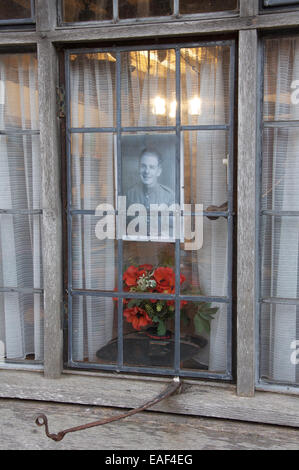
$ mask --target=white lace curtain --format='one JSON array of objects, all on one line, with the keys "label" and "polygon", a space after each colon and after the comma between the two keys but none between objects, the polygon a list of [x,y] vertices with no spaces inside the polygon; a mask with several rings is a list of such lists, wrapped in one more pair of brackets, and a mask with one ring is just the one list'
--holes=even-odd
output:
[{"label": "white lace curtain", "polygon": [[[39,146],[38,123],[37,68],[36,54],[12,54],[0,56],[0,130],[3,131],[0,137],[0,208],[9,212],[0,215],[0,286],[5,289],[27,289],[27,293],[11,292],[0,293],[0,340],[4,345],[4,354],[7,359],[22,359],[30,357],[39,360],[43,360],[43,310],[41,293],[33,293],[33,289],[42,289],[41,235],[40,228],[41,216],[32,212],[41,209],[40,198],[40,167]],[[24,216],[24,210],[30,212]]]},{"label": "white lace curtain", "polygon": [[[262,236],[263,252],[262,264],[263,268],[263,275],[262,296],[269,298],[280,298],[299,299],[299,217],[285,217],[264,217]],[[265,132],[263,162],[263,177],[262,208],[277,211],[299,211],[299,205],[299,139],[298,128],[292,128],[287,125],[283,128],[269,129]],[[299,367],[290,360],[293,350],[291,346],[293,342],[299,339],[299,308],[295,305],[272,304],[263,306],[261,319],[262,333],[261,355],[262,359],[262,375],[273,380],[291,383],[299,383]],[[265,120],[290,120],[299,121],[299,105],[292,101],[291,97],[294,90],[293,85],[299,76],[299,39],[284,39],[267,41],[266,54],[265,95]]]},{"label": "white lace curtain", "polygon": [[[134,126],[175,125],[175,50],[168,51],[134,52],[122,54],[121,86],[122,126]],[[84,56],[71,62],[71,91],[72,127],[115,127],[115,58],[110,54]],[[72,163],[73,207],[94,210],[100,202],[114,203],[114,144],[112,135],[77,134],[72,136]],[[203,48],[193,51],[193,70],[197,68],[199,73],[192,73],[186,69],[186,101],[193,98],[195,92],[202,99],[203,108],[196,124],[223,124],[227,122],[226,107],[228,92],[225,81],[226,73],[229,63],[221,48]],[[194,196],[198,203],[206,201],[210,204],[221,205],[227,201],[227,173],[222,161],[227,158],[226,149],[227,136],[221,132],[194,132],[190,138],[190,153],[193,163],[192,171],[196,171],[196,185]],[[73,261],[78,272],[73,279],[74,286],[80,287],[113,290],[115,283],[115,259],[113,242],[105,242],[99,254],[96,248],[101,243],[94,237],[94,225],[91,217],[85,216],[73,221]],[[97,350],[112,338],[113,306],[110,299],[75,297],[73,313],[73,339],[74,359],[81,360],[85,357],[93,361]],[[198,275],[205,295],[227,296],[227,222],[223,218],[216,221],[205,222],[204,247],[193,255],[193,263],[198,264]],[[211,370],[226,370],[227,309],[218,305],[219,310],[212,324],[211,338],[207,361]],[[155,260],[159,250],[149,251],[149,245],[145,250],[135,245],[131,254],[139,256],[141,263]],[[164,115],[153,112],[153,100],[158,96],[164,99],[168,107]],[[207,261],[207,269],[203,271],[201,262],[203,258]],[[99,273],[104,273],[105,284],[98,280]],[[188,121],[184,124],[194,124]]]}]

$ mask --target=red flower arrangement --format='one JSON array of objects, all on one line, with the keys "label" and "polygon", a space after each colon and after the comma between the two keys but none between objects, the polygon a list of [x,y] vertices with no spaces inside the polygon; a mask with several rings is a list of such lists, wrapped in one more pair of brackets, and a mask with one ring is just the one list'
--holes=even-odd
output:
[{"label": "red flower arrangement", "polygon": [[[124,316],[127,322],[131,323],[134,329],[138,330],[149,325],[155,325],[157,328],[157,336],[164,336],[166,333],[166,324],[168,320],[174,317],[175,308],[173,300],[139,299],[125,299]],[[149,264],[145,264],[138,266],[129,266],[123,275],[124,286],[124,290],[130,292],[170,294],[175,294],[175,272],[171,267],[163,266],[155,268]],[[180,281],[181,285],[185,281],[185,277],[181,274]],[[182,301],[181,308],[188,302]]]},{"label": "red flower arrangement", "polygon": [[[133,328],[139,331],[143,328],[151,325],[159,337],[163,337],[167,336],[167,321],[174,318],[175,310],[175,304],[174,300],[149,299],[142,299],[134,298],[132,299],[124,299],[124,316],[127,322],[132,324]],[[161,266],[154,268],[150,263],[137,266],[131,265],[126,270],[123,275],[123,287],[125,292],[167,294],[175,294],[175,272],[171,267],[165,266]],[[196,333],[200,334],[203,330],[210,331],[210,323],[213,318],[213,315],[217,313],[218,308],[212,308],[210,303],[204,302],[193,302],[193,322]],[[188,302],[182,300],[180,303],[182,320],[189,323],[189,319],[185,308]],[[180,286],[186,281],[185,276],[181,274],[180,279]],[[113,300],[117,301],[117,297]]]}]

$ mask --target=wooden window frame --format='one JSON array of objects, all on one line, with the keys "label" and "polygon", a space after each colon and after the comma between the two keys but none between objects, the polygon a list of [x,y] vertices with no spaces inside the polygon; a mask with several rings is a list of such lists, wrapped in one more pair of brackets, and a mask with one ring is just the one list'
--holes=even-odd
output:
[{"label": "wooden window frame", "polygon": [[255,370],[256,366],[256,300],[255,269],[256,243],[255,215],[256,211],[256,163],[258,132],[258,36],[259,31],[276,30],[299,27],[299,12],[295,11],[278,14],[259,15],[259,0],[240,0],[240,16],[233,18],[222,18],[215,21],[205,20],[165,23],[165,29],[159,24],[136,25],[132,28],[123,25],[101,26],[86,28],[56,28],[56,7],[53,0],[36,0],[37,27],[35,32],[12,31],[0,36],[0,48],[36,46],[38,54],[39,92],[42,182],[44,287],[45,331],[45,360],[43,369],[25,371],[21,365],[11,370],[3,367],[0,371],[0,397],[88,404],[132,408],[157,394],[168,379],[101,372],[63,371],[63,360],[62,211],[60,180],[61,174],[59,120],[57,115],[56,96],[58,81],[58,48],[62,43],[65,47],[82,42],[93,44],[97,41],[134,39],[175,36],[234,33],[239,35],[238,92],[238,219],[237,303],[238,317],[235,335],[237,342],[237,380],[235,385],[184,379],[183,392],[154,407],[161,412],[187,414],[276,424],[299,427],[298,387],[271,387],[268,392],[256,386]]}]

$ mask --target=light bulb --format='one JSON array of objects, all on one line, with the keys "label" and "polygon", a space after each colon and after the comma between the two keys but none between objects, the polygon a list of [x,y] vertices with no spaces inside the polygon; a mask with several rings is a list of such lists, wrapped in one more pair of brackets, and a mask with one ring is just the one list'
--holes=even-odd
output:
[{"label": "light bulb", "polygon": [[153,112],[153,114],[158,115],[165,115],[166,113],[166,104],[165,99],[162,98],[158,96],[154,99]]},{"label": "light bulb", "polygon": [[189,111],[190,115],[200,115],[201,113],[201,99],[198,97],[193,97],[189,102]]}]

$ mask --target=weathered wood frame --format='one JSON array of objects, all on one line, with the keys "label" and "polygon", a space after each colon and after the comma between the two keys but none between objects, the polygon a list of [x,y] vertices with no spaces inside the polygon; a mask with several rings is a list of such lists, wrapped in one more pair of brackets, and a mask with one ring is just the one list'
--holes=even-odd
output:
[{"label": "weathered wood frame", "polygon": [[240,0],[240,16],[206,19],[136,25],[132,28],[122,25],[94,26],[90,28],[75,26],[69,28],[56,26],[56,8],[54,0],[36,0],[36,31],[12,31],[0,36],[0,47],[33,45],[37,48],[39,61],[39,85],[41,152],[43,195],[43,251],[45,284],[45,363],[43,372],[19,372],[1,369],[0,397],[35,399],[96,404],[108,406],[133,407],[140,404],[136,398],[141,390],[144,401],[159,389],[164,379],[149,377],[144,378],[103,373],[93,374],[62,370],[62,227],[59,142],[59,129],[56,106],[56,88],[58,84],[57,51],[56,46],[126,39],[221,34],[230,33],[239,34],[239,62],[238,81],[239,85],[238,110],[238,232],[237,347],[237,385],[210,384],[186,380],[184,396],[179,395],[156,407],[160,411],[201,415],[299,426],[299,404],[295,397],[287,394],[298,394],[298,388],[276,388],[276,391],[287,392],[285,396],[255,391],[255,269],[256,235],[255,225],[256,193],[257,116],[258,112],[257,84],[258,31],[295,28],[299,23],[299,9],[283,13],[259,14],[259,0]]}]

